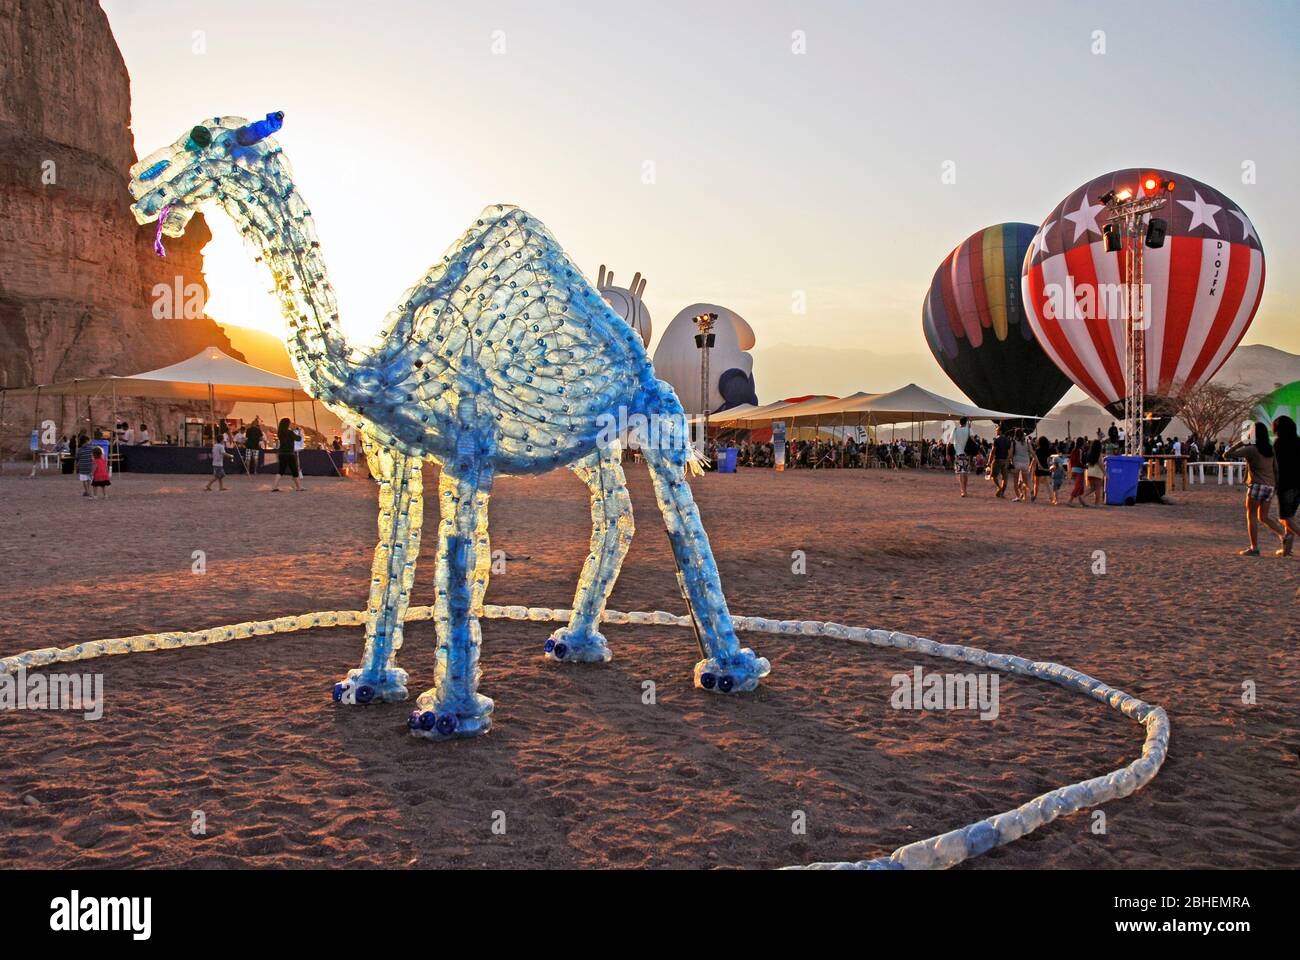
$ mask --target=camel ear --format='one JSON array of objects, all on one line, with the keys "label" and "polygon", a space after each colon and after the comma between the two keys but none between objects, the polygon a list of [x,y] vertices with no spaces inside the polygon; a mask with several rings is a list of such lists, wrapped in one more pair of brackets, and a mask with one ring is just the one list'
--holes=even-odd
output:
[{"label": "camel ear", "polygon": [[604,264],[601,264],[599,268],[598,282],[597,286],[600,288],[606,286],[605,280],[606,268]]},{"label": "camel ear", "polygon": [[639,272],[636,272],[630,285],[629,290],[630,293],[634,298],[637,294],[637,289],[640,282],[641,276]]},{"label": "camel ear", "polygon": [[636,295],[638,299],[643,299],[643,295],[646,285],[646,280],[643,278],[641,281],[638,289]]}]

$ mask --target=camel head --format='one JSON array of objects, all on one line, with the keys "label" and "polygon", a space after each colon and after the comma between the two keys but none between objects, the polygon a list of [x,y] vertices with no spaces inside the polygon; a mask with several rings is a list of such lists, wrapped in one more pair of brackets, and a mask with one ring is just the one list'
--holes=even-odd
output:
[{"label": "camel head", "polygon": [[272,135],[282,127],[283,112],[269,113],[264,120],[251,122],[239,117],[211,117],[182,134],[176,142],[157,150],[131,167],[129,187],[134,200],[131,209],[140,225],[162,220],[161,232],[171,237],[180,237],[195,212],[204,204],[217,196],[219,181],[234,169],[255,166],[267,155],[280,150]]}]

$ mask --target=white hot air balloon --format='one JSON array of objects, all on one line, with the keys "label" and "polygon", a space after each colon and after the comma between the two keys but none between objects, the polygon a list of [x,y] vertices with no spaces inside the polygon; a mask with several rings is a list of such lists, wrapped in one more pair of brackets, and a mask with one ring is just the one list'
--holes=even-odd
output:
[{"label": "white hot air balloon", "polygon": [[643,297],[646,281],[639,272],[635,274],[629,288],[614,286],[614,274],[602,264],[599,269],[597,289],[613,311],[638,332],[645,346],[649,347],[652,331],[650,314],[643,301]]},{"label": "white hot air balloon", "polygon": [[[685,409],[691,414],[702,413],[706,404],[710,413],[747,403],[757,403],[753,374],[753,359],[749,352],[755,345],[755,335],[749,324],[732,310],[716,304],[694,303],[681,310],[665,330],[654,354],[653,363],[658,378],[672,385]],[[694,318],[709,313],[718,315],[711,332],[715,335],[714,346],[710,348],[708,397],[702,397],[701,372],[701,351],[695,340],[698,328]]]}]

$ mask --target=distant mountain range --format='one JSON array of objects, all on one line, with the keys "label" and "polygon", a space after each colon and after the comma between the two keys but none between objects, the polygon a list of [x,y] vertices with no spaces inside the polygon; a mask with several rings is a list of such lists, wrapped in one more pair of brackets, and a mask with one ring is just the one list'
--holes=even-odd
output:
[{"label": "distant mountain range", "polygon": [[[1251,391],[1263,393],[1300,379],[1300,356],[1263,344],[1239,346],[1214,379],[1219,382],[1245,384]],[[285,376],[296,376],[283,341],[270,333],[225,323],[223,327],[232,345],[244,355],[249,363]],[[1047,436],[1093,434],[1098,427],[1106,429],[1115,419],[1090,400],[1085,399],[1059,405],[1041,422]],[[318,412],[322,432],[328,436],[340,430],[339,421],[321,407]],[[1169,436],[1185,436],[1188,431],[1183,423],[1175,418],[1165,432]],[[960,394],[950,382],[946,388],[936,387],[941,394],[960,398]],[[858,373],[877,373],[884,377],[888,363],[886,359],[877,370],[858,368]],[[787,347],[786,365],[798,359],[799,350]],[[810,370],[798,373],[798,383],[810,383]],[[886,389],[899,385],[890,381]],[[906,435],[906,429],[900,428],[900,435]],[[233,415],[244,415],[237,409]]]},{"label": "distant mountain range", "polygon": [[[1265,393],[1300,379],[1300,356],[1264,344],[1240,345],[1214,378],[1215,382],[1243,385],[1252,392]],[[1090,400],[1086,399],[1060,405],[1052,410],[1039,426],[1047,436],[1075,436],[1095,433],[1097,428],[1106,429],[1116,419]],[[1182,421],[1175,418],[1165,430],[1163,435],[1185,437],[1189,431]]]}]

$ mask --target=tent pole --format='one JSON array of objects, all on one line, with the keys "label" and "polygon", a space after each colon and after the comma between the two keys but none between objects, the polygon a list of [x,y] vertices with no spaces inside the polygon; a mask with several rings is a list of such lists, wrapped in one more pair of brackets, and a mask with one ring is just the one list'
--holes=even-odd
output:
[{"label": "tent pole", "polygon": [[110,451],[109,462],[111,467],[113,453],[115,448],[120,461],[121,452],[120,449],[120,438],[117,431],[118,417],[116,410],[116,397],[115,380],[110,382],[110,390],[111,394],[110,403],[112,409],[113,431],[110,443]]},{"label": "tent pole", "polygon": [[0,471],[3,467],[3,448],[4,420],[4,413],[7,397],[7,390],[0,388]]},{"label": "tent pole", "polygon": [[210,415],[210,421],[213,432],[213,444],[217,443],[220,439],[216,433],[217,427],[215,413],[215,398],[213,385],[209,382],[208,387]]},{"label": "tent pole", "polygon": [[[34,411],[34,432],[36,432],[39,440],[39,408],[41,387],[38,384],[35,396]],[[37,473],[37,465],[38,461],[37,450],[33,448],[32,452],[32,471],[31,476],[35,477]]]},{"label": "tent pole", "polygon": [[316,407],[316,401],[314,397],[310,399],[313,422],[313,426],[316,432],[322,437],[323,447],[327,457],[336,475],[342,480],[343,476],[337,463],[333,460],[332,451],[328,444],[324,444],[324,439],[323,435],[319,429]]}]

